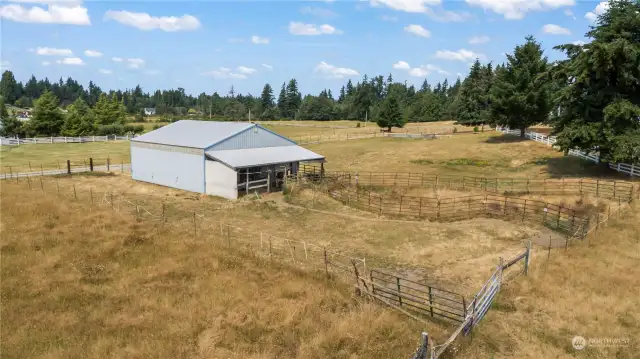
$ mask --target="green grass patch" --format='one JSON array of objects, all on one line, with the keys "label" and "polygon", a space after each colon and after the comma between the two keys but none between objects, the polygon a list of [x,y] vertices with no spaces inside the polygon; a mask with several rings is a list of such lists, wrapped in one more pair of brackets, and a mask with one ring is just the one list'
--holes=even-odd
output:
[{"label": "green grass patch", "polygon": [[414,164],[423,165],[428,165],[435,164],[435,162],[431,160],[425,159],[419,159],[415,160],[411,160],[410,162]]},{"label": "green grass patch", "polygon": [[493,165],[488,161],[484,160],[483,160],[464,158],[459,158],[455,159],[449,160],[443,162],[444,165],[449,166],[468,166],[485,167]]}]

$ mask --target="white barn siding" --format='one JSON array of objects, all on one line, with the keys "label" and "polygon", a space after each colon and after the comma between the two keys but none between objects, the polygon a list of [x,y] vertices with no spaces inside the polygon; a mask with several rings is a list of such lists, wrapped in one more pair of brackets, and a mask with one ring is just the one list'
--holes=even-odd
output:
[{"label": "white barn siding", "polygon": [[154,144],[131,142],[132,179],[157,184],[189,191],[201,193],[205,192],[204,154],[202,149],[197,149]]},{"label": "white barn siding", "polygon": [[218,196],[229,199],[237,199],[238,195],[237,186],[237,173],[236,171],[221,163],[216,161],[206,160],[205,166],[206,178],[206,194],[211,195]]},{"label": "white barn siding", "polygon": [[283,146],[291,146],[294,142],[262,128],[260,127],[252,127],[226,140],[225,140],[206,149],[209,150],[229,150],[255,148],[259,148]]}]

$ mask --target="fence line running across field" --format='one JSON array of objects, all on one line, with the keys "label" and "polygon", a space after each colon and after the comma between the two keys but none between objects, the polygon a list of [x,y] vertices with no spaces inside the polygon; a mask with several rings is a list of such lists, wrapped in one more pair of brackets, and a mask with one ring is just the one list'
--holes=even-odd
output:
[{"label": "fence line running across field", "polygon": [[[559,194],[593,195],[597,197],[619,199],[626,201],[634,197],[639,190],[634,187],[635,182],[611,180],[595,180],[583,178],[569,178],[536,180],[513,178],[496,178],[465,176],[437,175],[425,173],[391,172],[373,172],[323,171],[322,176],[329,179],[338,179],[345,184],[359,186],[387,187],[392,186],[396,187],[441,188],[466,191],[471,190],[476,190],[501,194]],[[304,176],[313,178],[321,176],[321,169],[315,166],[301,165],[300,171]]]},{"label": "fence line running across field", "polygon": [[[616,163],[609,163],[609,168],[622,173],[627,174],[630,176],[636,176],[640,177],[640,164]],[[543,134],[525,130],[525,138],[546,144],[553,147],[557,141],[556,136],[547,136]],[[576,150],[570,150],[568,154],[575,156],[600,164],[600,160],[598,154],[594,153],[589,153]],[[496,130],[506,134],[520,136],[520,130],[511,130],[507,127],[497,127]]]},{"label": "fence line running across field", "polygon": [[12,145],[35,144],[43,144],[66,143],[83,143],[96,142],[119,141],[127,141],[134,137],[128,135],[124,136],[109,135],[105,136],[93,136],[71,137],[45,137],[23,138],[0,138],[1,145]]}]

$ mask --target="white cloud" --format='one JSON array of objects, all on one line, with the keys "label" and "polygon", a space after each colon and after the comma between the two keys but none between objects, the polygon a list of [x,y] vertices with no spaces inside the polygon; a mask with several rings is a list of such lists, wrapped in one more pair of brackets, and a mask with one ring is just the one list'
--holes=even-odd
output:
[{"label": "white cloud", "polygon": [[110,59],[114,62],[118,62],[117,63],[123,62],[123,59],[118,57],[112,57],[112,59]]},{"label": "white cloud", "polygon": [[320,73],[327,78],[337,79],[341,79],[345,77],[358,76],[359,72],[353,69],[340,67],[337,67],[328,63],[322,60],[315,68],[315,72]]},{"label": "white cloud", "polygon": [[271,70],[274,68],[270,65],[266,64],[262,64],[262,68],[263,67],[269,70]]},{"label": "white cloud", "polygon": [[180,17],[170,16],[155,17],[150,15],[147,13],[138,13],[126,11],[114,11],[110,10],[105,13],[104,20],[113,20],[122,24],[138,28],[139,29],[148,31],[149,30],[159,29],[167,32],[186,31],[190,31],[198,29],[201,25],[199,21],[196,17],[186,14]]},{"label": "white cloud", "polygon": [[482,8],[503,15],[504,18],[508,20],[518,20],[523,18],[529,11],[546,11],[568,6],[572,6],[575,4],[575,0],[465,0],[468,5]]},{"label": "white cloud", "polygon": [[569,29],[561,27],[561,26],[553,24],[547,24],[542,27],[542,31],[547,34],[558,35],[571,35],[571,33]]},{"label": "white cloud", "polygon": [[402,70],[406,70],[409,75],[413,77],[425,77],[430,74],[436,72],[441,74],[448,75],[448,73],[437,66],[430,64],[422,65],[418,67],[412,68],[410,66],[407,62],[403,61],[399,61],[393,65],[394,69]]},{"label": "white cloud", "polygon": [[393,64],[393,68],[395,69],[402,70],[408,70],[410,69],[410,65],[407,62],[403,61],[398,61],[397,63]]},{"label": "white cloud", "polygon": [[72,57],[68,58],[64,58],[60,60],[57,60],[56,63],[66,65],[84,65],[84,63],[82,59],[77,57]]},{"label": "white cloud", "polygon": [[49,66],[50,64],[50,62],[48,61],[45,61],[41,62],[41,65],[44,66]]},{"label": "white cloud", "polygon": [[145,65],[145,61],[143,59],[137,58],[128,58],[127,60],[126,58],[127,65],[129,68],[134,69],[138,69],[144,66]]},{"label": "white cloud", "polygon": [[103,69],[99,69],[99,71],[100,73],[108,75],[108,74],[112,74],[112,71],[111,70]]},{"label": "white cloud", "polygon": [[256,71],[255,69],[243,66],[238,66],[237,68],[236,66],[236,71],[241,74],[248,75],[255,73]]},{"label": "white cloud", "polygon": [[445,60],[458,61],[466,62],[475,60],[476,58],[481,59],[486,59],[485,55],[480,53],[476,53],[472,51],[464,49],[460,49],[456,51],[444,50],[440,50],[436,51],[435,57],[441,59]]},{"label": "white cloud", "polygon": [[217,68],[219,69],[203,73],[203,75],[207,76],[211,76],[218,79],[246,79],[247,77],[245,74],[237,73],[231,71],[231,69],[224,67]]},{"label": "white cloud", "polygon": [[85,50],[84,52],[85,56],[92,57],[101,57],[104,55],[100,52],[95,50]]},{"label": "white cloud", "polygon": [[307,6],[302,8],[301,7],[300,11],[302,14],[314,16],[319,17],[333,17],[337,15],[336,13],[329,9],[316,7]]},{"label": "white cloud", "polygon": [[427,7],[426,13],[432,20],[440,22],[462,22],[466,21],[472,17],[471,13],[465,12],[458,12],[443,10],[434,11],[433,9]]},{"label": "white cloud", "polygon": [[78,5],[73,6],[69,6],[65,3],[60,4],[52,4],[47,6],[47,9],[37,6],[27,7],[15,4],[9,4],[0,6],[0,18],[12,21],[24,23],[62,24],[79,25],[89,25],[91,24],[87,9]]},{"label": "white cloud", "polygon": [[343,33],[343,32],[330,25],[326,24],[320,25],[318,26],[314,24],[307,24],[300,22],[293,22],[293,21],[289,23],[289,32],[294,35],[305,35],[309,36],[314,35],[338,35]]},{"label": "white cloud", "polygon": [[423,13],[427,12],[428,6],[441,4],[441,0],[370,0],[371,6],[376,7],[380,7],[384,6],[395,10],[400,11],[412,13]]},{"label": "white cloud", "polygon": [[609,5],[608,1],[602,1],[604,2],[600,2],[592,12],[587,12],[585,15],[585,19],[586,19],[592,23],[596,23],[598,16],[603,14],[608,10],[609,6]]},{"label": "white cloud", "polygon": [[53,56],[69,56],[73,55],[73,52],[69,49],[62,49],[43,47],[38,47],[35,51],[36,55]]},{"label": "white cloud", "polygon": [[472,36],[468,41],[469,44],[482,44],[486,43],[490,41],[490,37],[486,36]]},{"label": "white cloud", "polygon": [[405,27],[404,28],[405,31],[409,33],[415,34],[415,35],[427,38],[431,36],[431,35],[430,31],[426,29],[419,25],[413,24],[412,24]]},{"label": "white cloud", "polygon": [[257,44],[269,44],[269,39],[267,38],[263,38],[254,35],[251,39],[252,43]]},{"label": "white cloud", "polygon": [[576,20],[576,18],[572,10],[570,9],[565,9],[564,12],[565,15],[572,18],[574,20]]},{"label": "white cloud", "polygon": [[382,17],[381,15],[381,20],[385,21],[394,22],[398,21],[398,18],[395,16],[383,15]]}]

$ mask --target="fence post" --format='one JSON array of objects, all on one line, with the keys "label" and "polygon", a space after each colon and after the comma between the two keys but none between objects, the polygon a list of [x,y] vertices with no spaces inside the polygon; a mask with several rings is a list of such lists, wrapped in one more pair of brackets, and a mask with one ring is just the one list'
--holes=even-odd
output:
[{"label": "fence post", "polygon": [[402,306],[402,297],[400,295],[401,292],[400,279],[399,277],[396,277],[396,281],[398,293],[398,297],[399,305]]},{"label": "fence post", "polygon": [[[328,267],[328,263],[326,247],[323,247],[324,255],[325,273],[327,278],[329,278]],[[270,243],[270,255],[271,253],[271,241]]]},{"label": "fence post", "polygon": [[228,248],[230,248],[230,231],[231,229],[229,223],[227,226],[227,234]]},{"label": "fence post", "polygon": [[525,260],[524,265],[524,274],[527,276],[529,267],[531,250],[531,242],[530,239],[527,243]]},{"label": "fence post", "polygon": [[597,180],[596,195],[597,196],[599,196],[599,180]]},{"label": "fence post", "polygon": [[74,195],[74,199],[77,200],[77,196],[75,184],[73,186]]},{"label": "fence post", "polygon": [[110,159],[111,158],[107,157],[107,164],[106,162],[107,168],[107,172],[110,172]]},{"label": "fence post", "polygon": [[71,169],[70,160],[67,160],[67,174],[70,175],[71,175]]},{"label": "fence post", "polygon": [[93,159],[91,158],[89,158],[89,163],[90,171],[93,171]]},{"label": "fence post", "polygon": [[165,212],[165,204],[166,203],[162,202],[162,225],[164,228],[165,221],[166,223]]},{"label": "fence post", "polygon": [[430,313],[432,317],[434,316],[433,309],[432,292],[432,287],[430,286],[428,287],[429,303],[430,309]]}]

